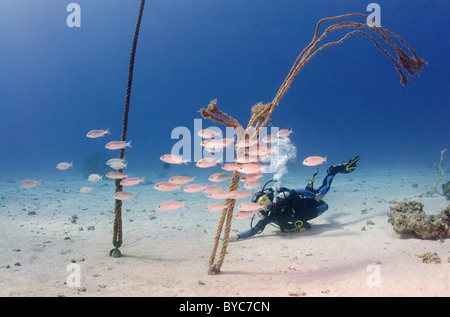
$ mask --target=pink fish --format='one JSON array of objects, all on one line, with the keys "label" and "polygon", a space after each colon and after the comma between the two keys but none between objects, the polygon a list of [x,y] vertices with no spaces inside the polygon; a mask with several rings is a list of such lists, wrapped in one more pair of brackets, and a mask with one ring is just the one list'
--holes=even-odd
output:
[{"label": "pink fish", "polygon": [[270,135],[266,135],[268,136],[263,137],[262,142],[267,143],[273,143],[278,141],[278,137],[276,136]]},{"label": "pink fish", "polygon": [[225,138],[221,140],[214,140],[213,142],[214,146],[218,146],[227,147],[234,143],[234,138]]},{"label": "pink fish", "polygon": [[218,173],[211,175],[208,179],[209,181],[216,182],[222,182],[227,180],[231,178],[231,176],[230,174],[222,173]]},{"label": "pink fish", "polygon": [[178,189],[182,186],[180,185],[168,182],[159,182],[161,183],[157,183],[153,188],[159,191],[171,191],[177,189]]},{"label": "pink fish", "polygon": [[230,198],[232,197],[232,193],[228,191],[219,190],[208,194],[207,196],[210,198],[215,199],[225,199]]},{"label": "pink fish", "polygon": [[258,156],[254,155],[246,156],[248,155],[239,155],[235,160],[236,163],[243,164],[250,163],[254,163],[258,162]]},{"label": "pink fish", "polygon": [[86,135],[86,137],[91,138],[96,138],[104,136],[106,134],[112,134],[109,132],[109,128],[105,130],[93,130],[89,131]]},{"label": "pink fish", "polygon": [[241,178],[240,181],[246,182],[255,181],[262,177],[263,177],[263,175],[258,173],[254,174],[248,174]]},{"label": "pink fish", "polygon": [[212,139],[205,139],[207,140],[203,140],[200,144],[202,147],[206,147],[209,143],[213,141]]},{"label": "pink fish", "polygon": [[32,179],[25,179],[21,181],[20,186],[23,188],[27,189],[35,187],[42,184],[40,182]]},{"label": "pink fish", "polygon": [[205,151],[213,154],[222,152],[223,151],[223,147],[216,147],[210,146],[212,147],[204,147],[204,149]]},{"label": "pink fish", "polygon": [[156,209],[162,211],[170,211],[178,209],[182,207],[187,207],[185,201],[181,202],[177,201],[164,201],[166,202],[161,202],[157,207]]},{"label": "pink fish", "polygon": [[293,129],[290,130],[286,129],[281,129],[277,134],[277,135],[279,138],[283,138],[289,136],[292,132],[293,134]]},{"label": "pink fish", "polygon": [[234,218],[237,219],[246,219],[251,217],[257,213],[256,211],[241,211],[237,213],[236,214]]},{"label": "pink fish", "polygon": [[241,173],[249,174],[253,174],[262,172],[264,169],[264,165],[262,165],[258,163],[245,163],[247,164],[243,164],[237,171]]},{"label": "pink fish", "polygon": [[140,183],[145,183],[144,179],[146,178],[144,177],[141,179],[140,179],[136,177],[130,177],[132,178],[127,178],[122,180],[120,183],[120,185],[125,186],[132,186],[136,185]]},{"label": "pink fish", "polygon": [[258,140],[256,139],[245,139],[241,140],[240,140],[236,143],[236,147],[253,147],[258,144]]},{"label": "pink fish", "polygon": [[88,178],[89,181],[95,183],[96,183],[102,180],[102,176],[101,176],[97,174],[90,174]]},{"label": "pink fish", "polygon": [[249,148],[245,150],[245,154],[252,156],[254,156],[265,155],[270,154],[270,146],[267,144],[258,144],[258,146],[254,146]]},{"label": "pink fish", "polygon": [[213,148],[218,149],[230,146],[234,141],[234,138],[230,138],[226,139],[210,139],[202,141],[201,144],[204,147]]},{"label": "pink fish", "polygon": [[203,192],[208,194],[222,190],[222,187],[224,186],[218,185],[206,185],[204,189],[202,190]]},{"label": "pink fish", "polygon": [[105,147],[106,148],[110,150],[114,150],[121,149],[125,148],[127,146],[131,148],[131,141],[128,142],[128,143],[125,141],[112,141],[108,143],[107,143]]},{"label": "pink fish", "polygon": [[230,198],[235,199],[240,199],[248,197],[252,195],[250,192],[242,191],[236,190],[238,191],[232,191],[230,192],[231,194]]},{"label": "pink fish", "polygon": [[213,158],[203,158],[198,161],[197,160],[196,166],[202,168],[208,168],[216,165],[220,163],[222,163],[218,160]]},{"label": "pink fish", "polygon": [[93,189],[89,187],[82,187],[80,190],[81,193],[85,194],[90,193]]},{"label": "pink fish", "polygon": [[310,156],[303,160],[302,164],[308,166],[315,166],[323,163],[327,163],[327,156],[323,157],[325,158],[318,156]]},{"label": "pink fish", "polygon": [[268,144],[260,144],[256,147],[252,147],[247,149],[245,149],[245,154],[249,156],[259,156],[268,155],[275,151],[276,147],[272,147]]},{"label": "pink fish", "polygon": [[126,200],[130,199],[134,197],[134,194],[133,194],[129,192],[118,192],[113,195],[113,197],[117,200]]},{"label": "pink fish", "polygon": [[[126,167],[126,164],[125,159],[116,158],[112,158],[107,161],[106,164],[107,165],[111,167],[115,166],[114,167],[114,169],[120,169],[121,165],[122,167]],[[120,168],[115,168],[118,167]]]},{"label": "pink fish", "polygon": [[255,189],[256,188],[260,186],[260,183],[253,181],[247,181],[249,182],[245,182],[244,187],[245,188],[249,190]]},{"label": "pink fish", "polygon": [[230,171],[236,171],[240,166],[240,164],[232,163],[228,163],[226,164],[225,164],[221,167],[223,170]]},{"label": "pink fish", "polygon": [[246,203],[241,203],[237,208],[242,211],[256,211],[262,208],[262,206],[260,204],[251,202],[244,202]]},{"label": "pink fish", "polygon": [[182,160],[184,159],[180,156],[171,154],[166,154],[160,157],[160,159],[166,163],[173,164],[183,164],[188,165],[186,160]]},{"label": "pink fish", "polygon": [[217,148],[211,147],[212,148],[206,147],[204,147],[204,150],[213,154],[220,152],[224,149],[221,148]]},{"label": "pink fish", "polygon": [[208,139],[213,138],[218,135],[220,135],[223,133],[219,130],[220,131],[216,131],[211,129],[202,129],[196,134],[199,136],[203,138]]},{"label": "pink fish", "polygon": [[205,186],[204,185],[196,184],[190,184],[183,188],[183,191],[189,193],[193,193],[198,192],[204,190]]},{"label": "pink fish", "polygon": [[189,182],[194,181],[195,177],[190,178],[186,176],[175,176],[169,179],[170,184],[171,183],[178,184],[184,184]]},{"label": "pink fish", "polygon": [[108,164],[106,165],[108,165],[112,168],[116,170],[121,170],[119,169],[127,168],[127,163],[115,161]]},{"label": "pink fish", "polygon": [[206,211],[211,212],[215,212],[220,211],[226,208],[228,208],[228,205],[226,204],[209,204],[205,209]]},{"label": "pink fish", "polygon": [[58,170],[66,170],[73,166],[73,162],[69,163],[67,162],[63,162],[59,163],[56,167]]},{"label": "pink fish", "polygon": [[107,177],[111,179],[122,179],[127,178],[128,175],[122,174],[124,173],[116,172],[110,172],[106,174],[106,178]]}]

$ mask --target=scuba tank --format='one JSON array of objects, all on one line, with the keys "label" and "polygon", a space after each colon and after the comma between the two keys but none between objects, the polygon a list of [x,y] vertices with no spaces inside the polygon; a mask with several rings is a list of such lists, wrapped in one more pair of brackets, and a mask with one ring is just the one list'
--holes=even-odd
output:
[{"label": "scuba tank", "polygon": [[[255,193],[254,194],[251,201],[255,203],[257,203],[259,198],[265,195],[269,198],[271,202],[273,202],[277,192],[275,192],[273,188],[270,188],[266,189],[266,187],[269,183],[274,182],[276,182],[273,180],[268,180],[270,181],[266,182],[262,188],[262,190]],[[286,191],[290,190],[284,187],[282,187],[277,190],[281,192]]]}]

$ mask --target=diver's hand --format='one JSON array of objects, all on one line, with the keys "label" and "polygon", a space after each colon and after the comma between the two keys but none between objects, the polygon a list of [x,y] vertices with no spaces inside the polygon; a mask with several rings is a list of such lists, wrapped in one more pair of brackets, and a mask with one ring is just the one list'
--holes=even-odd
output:
[{"label": "diver's hand", "polygon": [[229,238],[229,242],[234,242],[238,241],[239,237],[239,235],[235,235],[235,236]]},{"label": "diver's hand", "polygon": [[320,202],[322,199],[323,197],[324,196],[319,193],[316,193],[314,199],[315,200],[318,202]]},{"label": "diver's hand", "polygon": [[273,205],[275,205],[269,202],[263,205],[261,211],[260,209],[260,213],[264,216],[267,216],[267,212],[271,210],[271,206]]}]

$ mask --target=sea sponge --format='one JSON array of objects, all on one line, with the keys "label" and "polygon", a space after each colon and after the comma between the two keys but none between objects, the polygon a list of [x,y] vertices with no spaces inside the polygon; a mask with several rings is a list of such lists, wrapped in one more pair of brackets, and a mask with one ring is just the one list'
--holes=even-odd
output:
[{"label": "sea sponge", "polygon": [[392,224],[395,232],[402,235],[412,234],[422,239],[443,239],[450,236],[450,205],[438,215],[427,215],[423,210],[423,204],[415,201],[409,201],[409,203],[401,202],[391,207],[388,213],[388,222]]}]

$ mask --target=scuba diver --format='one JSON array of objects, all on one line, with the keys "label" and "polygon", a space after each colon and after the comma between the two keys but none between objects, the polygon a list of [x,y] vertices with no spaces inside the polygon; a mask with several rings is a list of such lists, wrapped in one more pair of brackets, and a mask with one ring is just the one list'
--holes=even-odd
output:
[{"label": "scuba diver", "polygon": [[302,232],[311,227],[308,221],[317,217],[328,210],[328,206],[322,199],[329,190],[334,177],[338,173],[348,174],[356,168],[356,163],[360,157],[356,156],[346,163],[333,165],[329,168],[321,186],[317,189],[313,189],[313,184],[319,169],[317,169],[305,189],[290,190],[286,188],[282,187],[276,192],[271,188],[266,190],[265,187],[270,181],[265,184],[261,191],[254,194],[252,201],[261,204],[260,214],[261,218],[255,226],[244,232],[238,234],[230,240],[235,241],[253,236],[262,232],[268,224],[273,223],[277,225],[282,232],[289,232],[298,231]]}]

